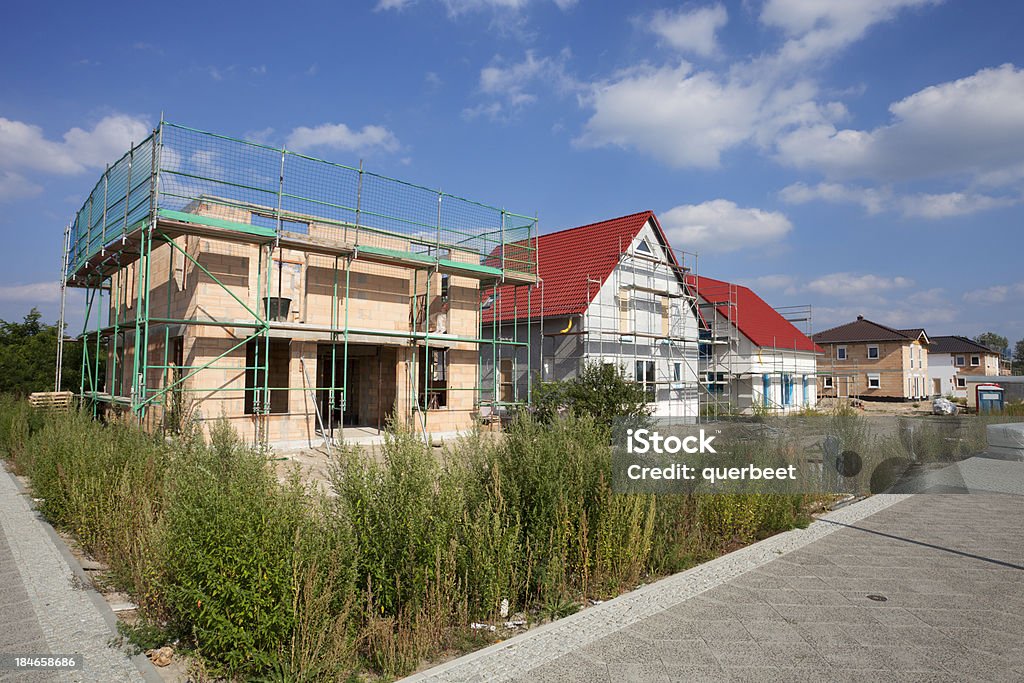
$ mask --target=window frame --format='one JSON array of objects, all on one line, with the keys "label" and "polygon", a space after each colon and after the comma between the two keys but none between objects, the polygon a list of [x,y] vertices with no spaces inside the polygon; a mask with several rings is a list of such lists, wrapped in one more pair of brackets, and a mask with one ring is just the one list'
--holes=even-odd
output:
[{"label": "window frame", "polygon": [[954,355],[954,365],[957,367],[966,367],[966,355]]},{"label": "window frame", "polygon": [[640,385],[644,392],[647,403],[657,402],[656,370],[655,360],[643,360],[639,359],[635,361],[634,372],[634,380]]},{"label": "window frame", "polygon": [[971,361],[971,367],[979,367],[981,364],[981,358],[980,354],[972,354],[970,359]]},{"label": "window frame", "polygon": [[966,377],[957,376],[954,378],[955,384],[956,389],[966,389]]},{"label": "window frame", "polygon": [[834,376],[830,375],[824,375],[823,378],[823,389],[834,389]]},{"label": "window frame", "polygon": [[[876,360],[880,359],[880,346],[877,344],[868,344],[867,347],[867,358],[870,360]],[[872,351],[874,351],[874,355],[872,355]]]},{"label": "window frame", "polygon": [[836,360],[844,361],[848,359],[848,350],[846,345],[836,346]]},{"label": "window frame", "polygon": [[881,378],[880,373],[866,373],[867,379],[867,389],[881,389]]}]

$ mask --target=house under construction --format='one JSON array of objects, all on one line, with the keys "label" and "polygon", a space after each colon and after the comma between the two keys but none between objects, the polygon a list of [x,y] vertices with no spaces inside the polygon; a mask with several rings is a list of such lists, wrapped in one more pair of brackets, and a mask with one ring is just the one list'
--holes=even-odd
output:
[{"label": "house under construction", "polygon": [[[393,420],[428,434],[465,430],[495,396],[486,394],[481,381],[481,346],[502,347],[501,354],[530,362],[528,325],[514,338],[481,339],[481,292],[501,287],[529,292],[536,284],[535,219],[367,171],[163,121],[152,133],[107,169],[65,233],[64,286],[86,290],[82,396],[96,408],[115,407],[130,411],[154,428],[187,413],[203,422],[224,417],[243,435],[257,442],[300,445],[346,436],[344,429],[378,430]],[[523,402],[530,398],[529,371],[511,394]]]},{"label": "house under construction", "polygon": [[613,364],[644,388],[653,415],[685,422],[696,422],[699,416],[698,355],[699,324],[695,296],[684,280],[693,270],[684,260],[687,254],[672,250],[654,212],[646,211],[539,236],[536,242],[540,285],[532,289],[510,286],[499,288],[484,303],[484,337],[507,341],[520,338],[525,331],[530,338],[531,364],[523,364],[513,354],[522,347],[504,345],[491,347],[494,354],[482,357],[485,385],[494,386],[499,406],[522,398],[515,393],[532,366],[541,382],[574,379],[586,363]]}]

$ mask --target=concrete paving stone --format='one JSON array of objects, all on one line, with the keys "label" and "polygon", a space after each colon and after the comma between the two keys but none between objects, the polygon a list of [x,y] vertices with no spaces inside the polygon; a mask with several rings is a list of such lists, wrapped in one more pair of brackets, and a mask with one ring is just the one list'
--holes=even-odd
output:
[{"label": "concrete paving stone", "polygon": [[820,669],[829,668],[829,663],[816,649],[806,642],[773,642],[760,644],[762,650],[768,661],[781,669],[802,668],[809,668]]},{"label": "concrete paving stone", "polygon": [[652,642],[627,634],[617,634],[612,636],[599,640],[578,650],[579,654],[595,662],[603,664],[610,662],[629,663],[645,663],[652,658]]},{"label": "concrete paving stone", "polygon": [[727,671],[737,667],[758,667],[770,665],[768,656],[763,646],[753,641],[748,642],[728,642],[716,643],[711,647],[711,651],[717,659],[720,666]]},{"label": "concrete paving stone", "polygon": [[763,602],[773,606],[782,605],[804,605],[809,604],[807,599],[798,591],[791,588],[783,588],[779,589],[765,589],[760,591],[759,598]]},{"label": "concrete paving stone", "polygon": [[709,643],[753,642],[753,638],[740,620],[734,619],[730,620],[708,621],[699,622],[696,626],[697,635]]},{"label": "concrete paving stone", "polygon": [[607,674],[610,679],[617,683],[668,683],[669,677],[661,660],[643,663],[608,663],[607,668]]},{"label": "concrete paving stone", "polygon": [[[763,683],[767,681],[785,681],[789,683],[818,683],[831,680],[831,670],[825,669],[768,667],[760,666],[756,667],[735,667],[728,670],[729,680],[740,683]],[[693,678],[689,681],[697,681],[703,679]]]},{"label": "concrete paving stone", "polygon": [[750,604],[737,604],[731,606],[731,613],[738,619],[745,624],[749,622],[766,621],[777,621],[782,618],[777,611],[770,605],[759,603],[752,603]]},{"label": "concrete paving stone", "polygon": [[651,642],[651,653],[659,657],[663,663],[680,666],[702,668],[716,668],[721,666],[712,649],[705,641],[698,639],[693,640],[677,640],[655,641]]},{"label": "concrete paving stone", "polygon": [[731,676],[723,669],[717,665],[699,667],[675,664],[665,664],[664,669],[667,679],[671,683],[691,683],[698,681],[705,683],[725,683],[732,680]]},{"label": "concrete paving stone", "polygon": [[807,641],[796,627],[780,620],[762,621],[744,621],[746,629],[757,643],[772,643],[789,642],[803,643]]},{"label": "concrete paving stone", "polygon": [[583,657],[579,657],[569,660],[558,660],[538,667],[529,671],[529,675],[521,675],[511,679],[524,683],[531,683],[535,681],[545,681],[551,683],[600,683],[605,682],[614,683],[613,679],[609,676],[606,664],[594,662]]}]

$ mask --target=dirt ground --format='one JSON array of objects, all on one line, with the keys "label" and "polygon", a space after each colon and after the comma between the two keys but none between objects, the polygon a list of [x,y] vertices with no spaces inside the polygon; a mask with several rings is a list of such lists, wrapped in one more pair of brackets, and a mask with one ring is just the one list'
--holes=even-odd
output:
[{"label": "dirt ground", "polygon": [[[904,402],[860,401],[854,406],[864,414],[870,416],[914,416],[931,415],[931,401],[927,399],[917,402]],[[847,403],[848,399],[840,399],[824,398],[816,405],[817,409],[823,412],[827,412],[835,408],[838,402]]]}]

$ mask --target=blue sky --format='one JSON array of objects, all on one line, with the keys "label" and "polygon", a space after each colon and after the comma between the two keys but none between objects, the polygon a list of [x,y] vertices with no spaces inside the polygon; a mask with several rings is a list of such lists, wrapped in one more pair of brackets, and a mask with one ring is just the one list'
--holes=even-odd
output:
[{"label": "blue sky", "polygon": [[538,217],[544,232],[647,209],[656,210],[675,248],[698,252],[700,273],[750,284],[772,305],[813,304],[816,330],[862,315],[895,326],[924,326],[933,334],[999,332],[1015,340],[1024,338],[1024,49],[1019,34],[1024,12],[1020,2],[758,0],[718,3],[601,3],[579,0],[382,0],[376,3],[281,2],[69,5],[56,10],[48,3],[18,3],[6,9],[0,80],[0,228],[7,246],[0,282],[0,318],[20,318],[34,304],[55,320],[61,231],[103,170],[165,114],[168,120],[279,145],[389,174]]}]

